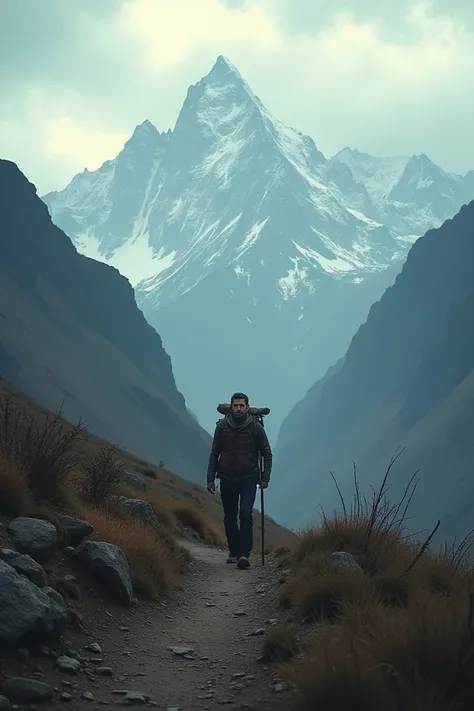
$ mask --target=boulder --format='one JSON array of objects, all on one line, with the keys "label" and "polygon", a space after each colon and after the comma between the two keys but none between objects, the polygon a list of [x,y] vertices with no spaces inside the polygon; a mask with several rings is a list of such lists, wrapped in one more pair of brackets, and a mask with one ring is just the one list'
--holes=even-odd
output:
[{"label": "boulder", "polygon": [[49,596],[53,600],[57,603],[56,604],[63,608],[68,608],[61,594],[55,589],[51,587],[47,586],[42,591]]},{"label": "boulder", "polygon": [[51,700],[54,695],[54,690],[50,685],[35,679],[30,679],[19,677],[13,677],[4,682],[2,690],[5,696],[12,702],[16,704],[26,704]]},{"label": "boulder", "polygon": [[64,514],[59,514],[58,519],[62,534],[62,547],[66,547],[70,546],[75,547],[78,545],[93,532],[94,528],[89,522]]},{"label": "boulder", "polygon": [[156,515],[150,502],[139,499],[125,499],[120,502],[120,506],[131,516],[139,520],[146,525],[153,527],[158,527],[160,523]]},{"label": "boulder", "polygon": [[47,578],[46,573],[42,566],[27,554],[21,554],[17,551],[9,549],[1,549],[0,555],[9,565],[15,569],[17,573],[23,575],[40,588],[47,586]]},{"label": "boulder", "polygon": [[331,561],[334,567],[341,569],[351,569],[359,572],[363,572],[361,566],[357,562],[352,554],[348,552],[342,551],[338,551],[331,554]]},{"label": "boulder", "polygon": [[126,606],[132,605],[133,591],[128,561],[122,550],[114,544],[98,541],[85,541],[76,548],[74,556],[88,567],[98,577],[109,592],[118,602]]},{"label": "boulder", "polygon": [[40,563],[48,561],[55,555],[57,547],[57,533],[56,528],[52,523],[39,519],[24,517],[17,517],[8,525],[8,531],[12,538],[13,543],[19,552],[30,555],[33,559]]},{"label": "boulder", "polygon": [[41,589],[24,576],[16,572],[14,568],[4,561],[0,561],[0,644],[19,646],[23,643],[44,642],[57,639],[67,626],[67,611],[59,605]]},{"label": "boulder", "polygon": [[149,483],[145,477],[135,472],[125,471],[121,476],[121,480],[126,485],[141,491],[149,491]]}]

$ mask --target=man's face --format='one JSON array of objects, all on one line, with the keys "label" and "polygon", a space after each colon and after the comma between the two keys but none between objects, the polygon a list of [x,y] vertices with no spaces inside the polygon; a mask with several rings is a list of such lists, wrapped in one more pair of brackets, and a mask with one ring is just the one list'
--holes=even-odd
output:
[{"label": "man's face", "polygon": [[232,403],[232,412],[235,416],[240,417],[244,416],[247,412],[249,408],[244,399],[235,399]]}]

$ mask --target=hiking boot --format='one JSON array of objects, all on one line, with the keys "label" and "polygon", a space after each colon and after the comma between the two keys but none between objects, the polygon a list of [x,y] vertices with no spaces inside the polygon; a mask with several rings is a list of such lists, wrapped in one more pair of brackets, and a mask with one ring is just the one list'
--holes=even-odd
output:
[{"label": "hiking boot", "polygon": [[237,567],[240,569],[244,569],[250,567],[250,562],[248,558],[244,556],[240,556],[238,559],[237,563]]},{"label": "hiking boot", "polygon": [[233,564],[237,563],[237,557],[235,556],[229,555],[226,561],[227,564]]}]

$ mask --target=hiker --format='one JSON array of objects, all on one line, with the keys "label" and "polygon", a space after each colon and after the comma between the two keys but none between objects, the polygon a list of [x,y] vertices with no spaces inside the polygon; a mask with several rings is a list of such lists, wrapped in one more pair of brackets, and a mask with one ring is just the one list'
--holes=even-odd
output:
[{"label": "hiker", "polygon": [[[249,400],[247,395],[238,391],[232,395],[229,413],[216,425],[207,473],[207,489],[211,494],[215,494],[215,481],[216,475],[220,480],[220,490],[224,512],[224,523],[229,552],[227,563],[236,563],[241,569],[250,567],[249,557],[253,546],[253,518],[252,514],[258,486],[265,490],[269,485],[272,463],[272,451],[264,428],[249,412]],[[259,453],[263,458],[263,472],[259,471]]]}]

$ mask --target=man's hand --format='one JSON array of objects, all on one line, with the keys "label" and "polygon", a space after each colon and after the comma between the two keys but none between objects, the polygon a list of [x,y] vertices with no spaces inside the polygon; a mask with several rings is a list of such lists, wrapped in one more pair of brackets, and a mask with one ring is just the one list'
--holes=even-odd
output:
[{"label": "man's hand", "polygon": [[208,492],[214,495],[215,495],[216,491],[215,484],[214,482],[208,482],[206,487]]},{"label": "man's hand", "polygon": [[268,488],[269,484],[269,482],[264,480],[261,480],[259,483],[260,489],[264,489]]}]

